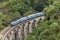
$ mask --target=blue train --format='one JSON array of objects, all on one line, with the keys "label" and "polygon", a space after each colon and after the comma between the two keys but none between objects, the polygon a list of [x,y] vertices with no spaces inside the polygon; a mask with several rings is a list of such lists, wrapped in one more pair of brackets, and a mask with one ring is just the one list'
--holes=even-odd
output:
[{"label": "blue train", "polygon": [[30,15],[26,17],[21,18],[15,21],[11,22],[11,26],[14,26],[18,24],[27,20],[32,19],[38,17],[43,16],[45,15],[41,12],[39,13],[35,13],[37,14]]}]

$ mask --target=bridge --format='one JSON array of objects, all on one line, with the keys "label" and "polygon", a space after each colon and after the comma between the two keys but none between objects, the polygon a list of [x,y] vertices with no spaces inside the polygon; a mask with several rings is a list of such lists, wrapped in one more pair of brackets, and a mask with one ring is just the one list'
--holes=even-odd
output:
[{"label": "bridge", "polygon": [[[37,16],[39,17],[32,18],[28,20],[24,21],[20,23],[17,23],[16,25],[8,27],[1,32],[0,35],[0,40],[27,40],[27,36],[28,34],[33,32],[33,27],[37,27],[39,21],[43,21],[44,20],[44,16]],[[40,14],[39,12],[38,14]],[[29,14],[29,16],[30,16],[30,15]]]}]

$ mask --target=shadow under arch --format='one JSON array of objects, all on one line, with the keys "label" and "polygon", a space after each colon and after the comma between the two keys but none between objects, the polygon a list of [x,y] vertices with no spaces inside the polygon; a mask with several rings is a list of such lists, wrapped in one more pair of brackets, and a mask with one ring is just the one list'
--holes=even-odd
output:
[{"label": "shadow under arch", "polygon": [[35,27],[37,21],[35,19],[32,24],[32,27]]},{"label": "shadow under arch", "polygon": [[22,27],[22,33],[21,31],[22,36],[22,40],[24,40],[24,28],[25,24],[23,24]]},{"label": "shadow under arch", "polygon": [[44,19],[40,18],[38,22],[39,23]]},{"label": "shadow under arch", "polygon": [[28,22],[27,29],[27,35],[29,32],[29,28],[30,22]]}]

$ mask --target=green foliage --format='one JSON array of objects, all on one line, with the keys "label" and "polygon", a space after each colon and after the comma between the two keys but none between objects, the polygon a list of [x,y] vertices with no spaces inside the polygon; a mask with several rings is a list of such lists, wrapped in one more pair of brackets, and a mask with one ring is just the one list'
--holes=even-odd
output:
[{"label": "green foliage", "polygon": [[[0,2],[0,10],[3,14],[5,16],[2,20],[1,18],[2,22],[0,22],[0,25],[3,25],[0,27],[5,26],[3,27],[7,26],[13,21],[19,18],[33,14],[37,11],[42,11],[43,10],[45,6],[49,6],[44,3],[48,3],[43,0],[0,0],[1,4]],[[3,17],[3,16],[2,15],[2,17]]]},{"label": "green foliage", "polygon": [[0,8],[2,8],[8,5],[10,3],[6,2],[2,2],[1,4],[0,2]]},{"label": "green foliage", "polygon": [[2,24],[2,20],[6,18],[5,17],[0,11],[0,29],[3,29],[4,26]]},{"label": "green foliage", "polygon": [[31,0],[31,5],[36,11],[40,11],[41,12],[44,8],[46,5],[44,0]]},{"label": "green foliage", "polygon": [[[60,40],[60,21],[59,20],[60,20],[60,1],[59,0],[48,0],[48,2],[47,2],[49,4],[49,6],[46,6],[46,8],[44,8],[43,12],[44,12],[45,15],[46,16],[46,20],[42,22],[40,22],[36,28],[33,28],[33,33],[31,35],[34,35],[35,36],[35,40]],[[29,40],[29,38],[31,38],[32,36],[31,37],[28,36],[28,40]],[[53,2],[52,4],[51,2]],[[34,39],[32,38],[32,39]],[[49,3],[48,2],[49,2]]]},{"label": "green foliage", "polygon": [[[50,24],[46,24],[49,22],[43,21],[45,22],[39,23],[37,28],[34,28],[33,33],[28,35],[28,40],[31,39],[32,40],[33,38],[31,38],[33,35],[34,35],[34,39],[35,40],[54,40],[58,39],[59,40],[60,35],[59,34],[60,33],[59,27],[57,22],[54,22],[49,25]],[[59,37],[57,36],[59,35]],[[29,37],[29,35],[30,35],[30,36]]]},{"label": "green foliage", "polygon": [[59,28],[60,24],[60,0],[0,0],[0,12],[1,10],[0,15],[0,30],[1,30],[5,27],[9,25],[12,21],[16,20],[24,16],[27,16],[32,14],[36,12],[35,11],[41,12],[42,11],[43,11],[46,17],[46,20],[42,22],[39,22],[38,26],[35,28],[33,28],[33,33],[29,34],[27,40],[60,40],[60,26]]},{"label": "green foliage", "polygon": [[35,35],[29,35],[27,39],[28,40],[36,40],[36,39]]},{"label": "green foliage", "polygon": [[46,7],[44,10],[44,12],[46,16],[51,16],[55,14],[55,13],[59,11],[60,5],[60,1],[57,1],[52,4],[54,5],[49,5],[49,7]]},{"label": "green foliage", "polygon": [[20,18],[21,18],[21,17],[20,13],[16,11],[17,12],[15,12],[10,16],[12,16],[12,20],[16,20]]}]

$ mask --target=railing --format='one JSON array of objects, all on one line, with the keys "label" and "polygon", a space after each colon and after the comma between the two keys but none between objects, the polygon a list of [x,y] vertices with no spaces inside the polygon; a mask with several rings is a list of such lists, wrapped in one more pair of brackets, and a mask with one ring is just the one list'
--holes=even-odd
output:
[{"label": "railing", "polygon": [[35,27],[37,27],[37,25],[39,21],[43,21],[44,20],[44,16],[40,16],[42,17],[37,17],[33,19],[28,20],[24,22],[20,23],[13,27],[11,27],[11,26],[1,32],[0,36],[0,40],[27,40],[27,37],[28,33],[32,33],[33,32],[32,28]]}]

